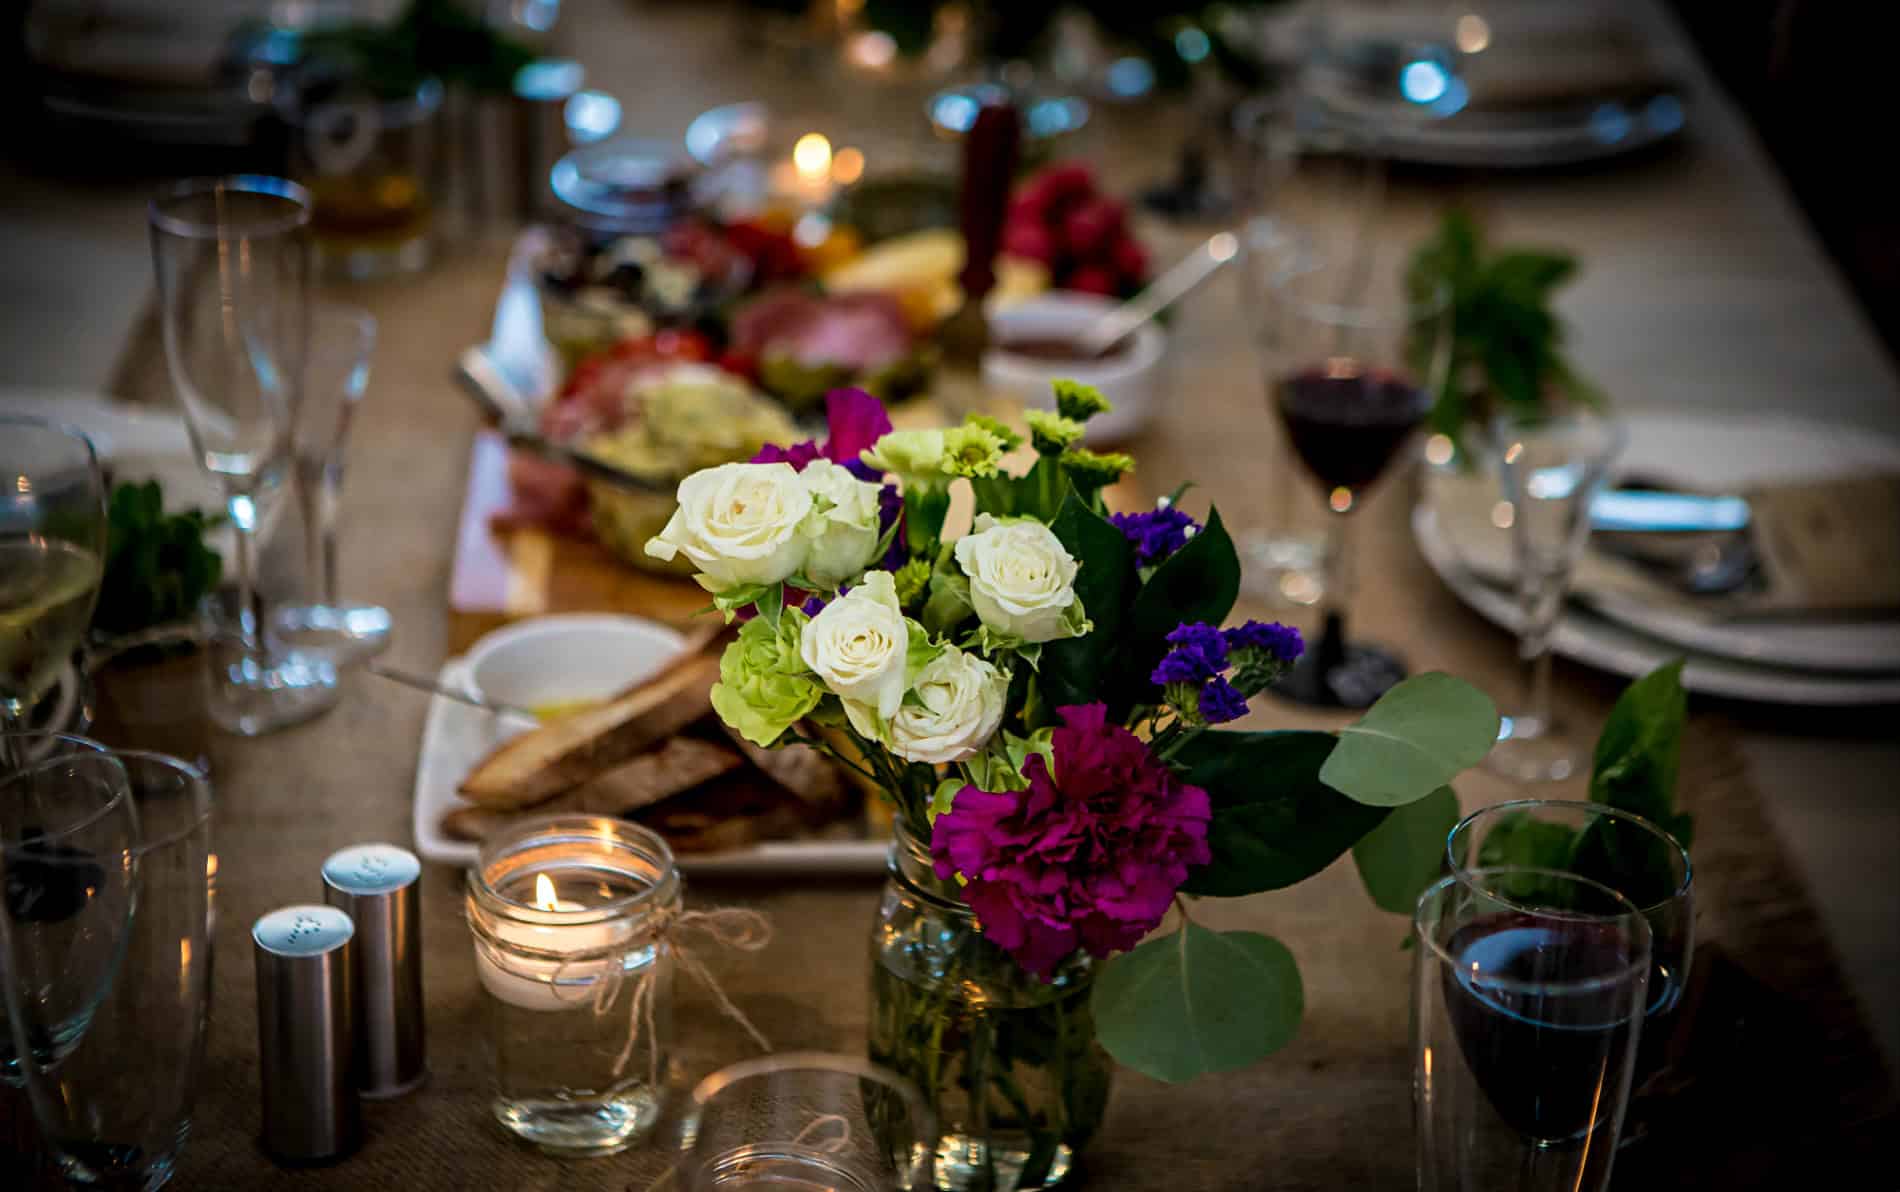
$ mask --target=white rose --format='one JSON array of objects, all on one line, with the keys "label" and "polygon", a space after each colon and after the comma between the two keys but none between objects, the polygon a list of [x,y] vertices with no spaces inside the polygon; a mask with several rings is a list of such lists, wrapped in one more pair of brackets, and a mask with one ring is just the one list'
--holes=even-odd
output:
[{"label": "white rose", "polygon": [[695,472],[682,481],[678,489],[679,507],[660,534],[646,543],[646,553],[667,562],[682,552],[699,569],[698,582],[714,594],[749,584],[776,584],[803,567],[810,543],[802,527],[813,506],[810,490],[790,464],[780,463],[730,463]]},{"label": "white rose", "polygon": [[1001,670],[976,655],[950,647],[920,670],[912,687],[915,699],[906,699],[889,723],[888,744],[893,753],[911,761],[936,764],[964,761],[982,751],[1002,720],[1009,681]]},{"label": "white rose", "polygon": [[879,485],[861,480],[845,468],[825,459],[811,461],[801,475],[815,500],[807,532],[811,542],[803,574],[828,589],[855,577],[872,561],[880,535],[879,506]]},{"label": "white rose", "polygon": [[909,643],[909,626],[900,609],[890,572],[866,572],[861,585],[832,601],[803,627],[799,653],[806,664],[840,699],[862,703],[886,720],[897,713],[906,688],[906,665]]},{"label": "white rose", "polygon": [[1032,644],[1076,635],[1069,610],[1076,598],[1073,585],[1079,566],[1048,527],[1037,521],[999,523],[987,513],[976,518],[973,532],[955,542],[955,559],[970,581],[972,605],[984,625]]}]

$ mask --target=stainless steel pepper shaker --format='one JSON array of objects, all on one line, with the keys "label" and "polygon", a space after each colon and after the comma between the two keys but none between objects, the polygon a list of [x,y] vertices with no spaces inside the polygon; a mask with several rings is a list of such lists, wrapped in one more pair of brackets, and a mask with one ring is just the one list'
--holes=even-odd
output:
[{"label": "stainless steel pepper shaker", "polygon": [[353,925],[347,913],[326,905],[295,905],[270,912],[256,921],[252,931],[257,980],[259,1047],[263,1115],[262,1144],[275,1159],[288,1164],[317,1163],[342,1157],[355,1149],[360,1137],[359,1101],[354,1074],[354,1022]]},{"label": "stainless steel pepper shaker", "polygon": [[331,854],[322,867],[324,902],[347,913],[354,923],[355,1019],[356,1078],[361,1096],[371,1099],[394,1098],[416,1089],[426,1077],[419,887],[421,867],[414,853],[390,844],[372,843],[352,846]]}]

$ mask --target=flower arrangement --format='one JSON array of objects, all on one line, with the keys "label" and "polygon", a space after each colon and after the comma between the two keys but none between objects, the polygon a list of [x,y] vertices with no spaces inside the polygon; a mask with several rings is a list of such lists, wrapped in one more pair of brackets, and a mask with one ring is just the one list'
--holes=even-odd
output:
[{"label": "flower arrangement", "polygon": [[[1109,513],[1102,493],[1134,467],[1133,459],[1081,447],[1085,421],[1109,407],[1093,388],[1058,381],[1055,410],[1026,413],[1033,461],[1013,472],[1004,463],[1024,440],[1004,423],[977,415],[952,428],[894,431],[876,400],[850,390],[828,395],[829,441],[769,448],[754,460],[700,471],[679,486],[679,511],[646,549],[660,558],[687,557],[719,610],[747,620],[723,657],[713,704],[727,723],[762,747],[804,741],[858,770],[896,800],[898,820],[942,885],[972,913],[984,940],[1037,981],[1061,984],[1079,956],[1095,965],[1087,1006],[1095,1038],[1125,1065],[1173,1081],[1254,1062],[1291,1039],[1304,1005],[1297,968],[1287,948],[1263,934],[1207,930],[1192,919],[1191,898],[1240,896],[1285,887],[1319,872],[1350,849],[1379,905],[1397,905],[1436,875],[1444,833],[1416,830],[1443,818],[1451,777],[1481,760],[1497,733],[1497,714],[1484,694],[1442,673],[1411,678],[1341,732],[1226,730],[1302,652],[1297,630],[1253,621],[1223,628],[1237,596],[1240,564],[1217,511],[1195,520],[1173,496],[1140,513]],[[918,1015],[952,1015],[945,1003],[918,1000]],[[942,1023],[920,1034],[946,1048]],[[1167,936],[1147,938],[1173,916],[1180,922]]]}]

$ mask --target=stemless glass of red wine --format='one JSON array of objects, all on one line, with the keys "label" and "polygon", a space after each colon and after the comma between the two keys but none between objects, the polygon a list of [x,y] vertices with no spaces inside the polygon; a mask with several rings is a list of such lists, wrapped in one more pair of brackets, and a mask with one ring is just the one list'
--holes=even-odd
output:
[{"label": "stemless glass of red wine", "polygon": [[1430,410],[1449,363],[1451,296],[1442,284],[1416,291],[1370,267],[1370,252],[1354,251],[1338,266],[1305,253],[1292,258],[1268,278],[1259,343],[1273,401],[1295,454],[1323,492],[1334,523],[1318,642],[1274,690],[1305,705],[1366,707],[1405,676],[1404,665],[1386,650],[1347,640],[1345,627],[1349,554],[1346,533],[1369,488],[1390,468]]},{"label": "stemless glass of red wine", "polygon": [[1532,867],[1466,870],[1439,880],[1420,897],[1414,919],[1413,1053],[1419,1187],[1423,1191],[1512,1188],[1524,1192],[1599,1192],[1608,1186],[1648,997],[1652,945],[1649,924],[1635,905],[1611,888],[1574,874]]}]

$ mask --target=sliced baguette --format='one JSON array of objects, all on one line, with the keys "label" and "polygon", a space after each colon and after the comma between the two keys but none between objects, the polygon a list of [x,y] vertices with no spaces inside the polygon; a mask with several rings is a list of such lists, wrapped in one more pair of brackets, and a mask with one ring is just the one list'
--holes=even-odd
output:
[{"label": "sliced baguette", "polygon": [[719,675],[718,657],[699,653],[673,665],[653,680],[600,706],[562,717],[500,744],[470,771],[457,790],[464,798],[483,808],[516,809],[541,803],[593,779],[673,735],[710,711],[710,692]]},{"label": "sliced baguette", "polygon": [[676,736],[649,753],[641,755],[579,787],[532,807],[508,810],[477,806],[459,806],[442,816],[443,832],[455,839],[480,842],[526,816],[569,813],[619,816],[658,802],[730,773],[744,763],[739,754],[717,743],[690,736]]},{"label": "sliced baguette", "polygon": [[843,793],[839,768],[823,755],[809,746],[796,744],[770,749],[759,747],[722,722],[726,734],[751,763],[778,785],[805,802],[819,808],[829,808],[838,803]]}]

